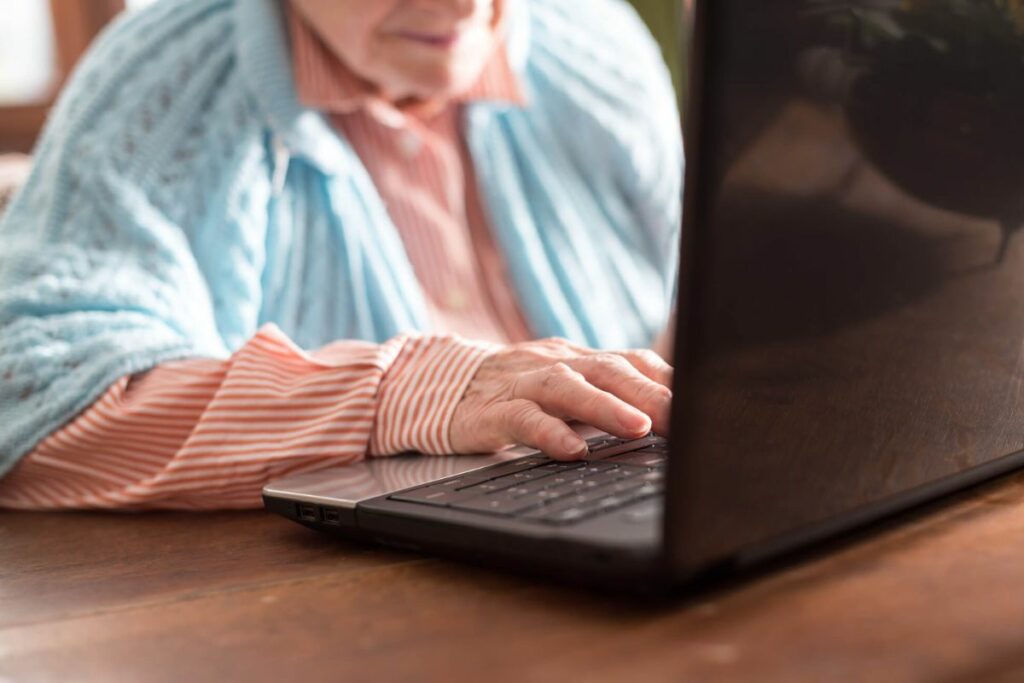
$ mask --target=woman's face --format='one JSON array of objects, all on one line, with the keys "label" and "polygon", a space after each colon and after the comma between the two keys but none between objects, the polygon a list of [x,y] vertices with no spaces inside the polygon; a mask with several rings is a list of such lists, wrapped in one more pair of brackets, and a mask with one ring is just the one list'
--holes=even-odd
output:
[{"label": "woman's face", "polygon": [[291,0],[332,49],[355,74],[379,87],[384,95],[395,100],[410,98],[425,99],[444,98],[468,89],[475,81],[491,56],[496,40],[494,28],[496,7],[506,0]]}]

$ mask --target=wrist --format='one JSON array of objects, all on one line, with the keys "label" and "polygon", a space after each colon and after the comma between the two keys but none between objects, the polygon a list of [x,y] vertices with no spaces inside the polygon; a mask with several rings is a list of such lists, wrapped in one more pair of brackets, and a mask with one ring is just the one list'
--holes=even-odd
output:
[{"label": "wrist", "polygon": [[501,346],[494,344],[474,341],[451,335],[429,335],[408,338],[392,365],[382,378],[378,394],[377,412],[371,437],[370,450],[371,455],[389,455],[407,451],[415,451],[431,454],[453,453],[449,431],[453,414],[480,365]]}]

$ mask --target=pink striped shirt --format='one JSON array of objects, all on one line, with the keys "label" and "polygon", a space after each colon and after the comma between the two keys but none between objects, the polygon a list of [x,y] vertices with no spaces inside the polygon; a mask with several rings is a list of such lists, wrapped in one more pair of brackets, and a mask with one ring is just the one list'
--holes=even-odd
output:
[{"label": "pink striped shirt", "polygon": [[[501,45],[470,92],[438,107],[400,110],[381,99],[345,67],[290,5],[287,12],[298,91],[303,103],[326,112],[361,157],[387,205],[426,296],[438,335],[403,335],[381,344],[343,340],[308,353],[273,325],[264,327],[228,360],[194,359],[162,364],[144,375],[119,379],[91,408],[42,442],[0,482],[0,507],[31,509],[62,508],[170,508],[191,509],[259,507],[262,484],[280,475],[411,450],[432,453],[451,453],[448,431],[452,414],[474,372],[496,343],[531,338],[489,228],[459,127],[461,106],[477,99],[501,99],[520,106],[524,100]],[[495,30],[501,31],[501,1],[496,3]]]}]

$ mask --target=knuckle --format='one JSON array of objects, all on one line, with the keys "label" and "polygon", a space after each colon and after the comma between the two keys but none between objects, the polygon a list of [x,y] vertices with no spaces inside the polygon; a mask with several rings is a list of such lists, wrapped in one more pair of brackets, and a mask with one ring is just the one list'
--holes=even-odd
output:
[{"label": "knuckle", "polygon": [[564,362],[557,362],[550,366],[546,375],[546,379],[550,382],[563,382],[568,380],[575,379],[578,374],[574,369]]},{"label": "knuckle", "polygon": [[558,348],[562,348],[566,347],[570,344],[567,339],[560,337],[548,337],[541,340],[540,341],[541,344]]},{"label": "knuckle", "polygon": [[518,351],[514,361],[517,367],[533,370],[540,369],[549,365],[556,356],[551,350],[545,347],[534,344],[527,348]]},{"label": "knuckle", "polygon": [[556,364],[549,366],[543,373],[541,379],[541,393],[548,397],[558,391],[564,390],[565,385],[570,381],[576,372],[561,362],[556,362]]},{"label": "knuckle", "polygon": [[631,367],[626,358],[619,354],[613,353],[602,353],[597,355],[595,359],[597,363],[607,370],[618,371],[626,368]]},{"label": "knuckle", "polygon": [[642,362],[650,366],[657,367],[662,367],[665,363],[657,353],[650,349],[642,349],[631,349],[628,353]]},{"label": "knuckle", "polygon": [[548,394],[558,383],[558,375],[554,372],[550,371],[545,373],[544,373],[540,381],[540,392],[543,394]]},{"label": "knuckle", "polygon": [[566,362],[562,361],[554,362],[550,367],[551,371],[557,373],[564,375],[570,374],[574,372],[570,366]]},{"label": "knuckle", "polygon": [[550,337],[536,342],[536,347],[543,350],[543,352],[549,358],[566,358],[581,355],[581,349],[574,343],[564,338],[558,337]]},{"label": "knuckle", "polygon": [[668,399],[671,395],[668,389],[660,385],[652,385],[649,381],[647,386],[644,391],[644,401],[650,404],[658,405]]},{"label": "knuckle", "polygon": [[553,365],[545,378],[545,388],[549,396],[556,396],[568,400],[577,393],[586,382],[583,375],[565,363],[558,363]]}]

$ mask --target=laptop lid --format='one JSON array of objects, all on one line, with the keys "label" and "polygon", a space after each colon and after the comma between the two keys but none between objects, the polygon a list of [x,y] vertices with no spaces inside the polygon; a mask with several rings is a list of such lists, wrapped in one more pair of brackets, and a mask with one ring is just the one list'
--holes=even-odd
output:
[{"label": "laptop lid", "polygon": [[686,137],[688,158],[673,433],[676,455],[670,464],[667,539],[676,571],[797,543],[906,506],[1020,464],[1024,432],[1024,246],[1015,234],[1024,220],[1024,58],[1023,17],[1004,2],[796,0],[699,0]]}]

